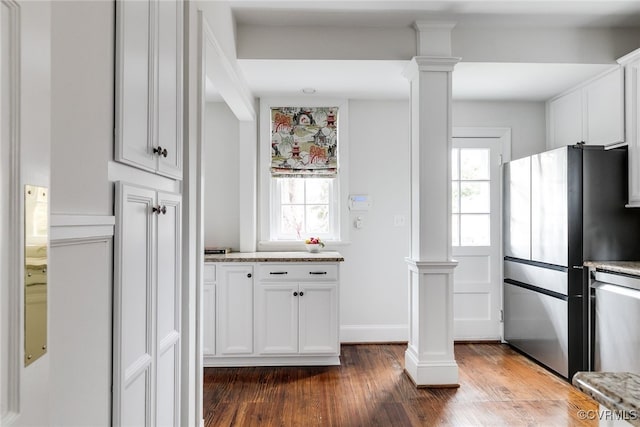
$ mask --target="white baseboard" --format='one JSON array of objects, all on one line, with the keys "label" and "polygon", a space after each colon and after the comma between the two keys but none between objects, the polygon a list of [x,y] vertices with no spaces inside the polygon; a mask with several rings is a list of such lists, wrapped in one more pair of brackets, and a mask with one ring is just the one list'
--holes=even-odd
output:
[{"label": "white baseboard", "polygon": [[408,325],[342,325],[340,329],[340,339],[341,343],[354,343],[377,342],[408,342]]}]

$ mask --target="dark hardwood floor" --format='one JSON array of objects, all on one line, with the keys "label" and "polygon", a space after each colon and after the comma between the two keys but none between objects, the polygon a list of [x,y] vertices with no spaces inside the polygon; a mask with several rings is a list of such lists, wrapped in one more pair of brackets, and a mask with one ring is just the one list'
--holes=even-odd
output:
[{"label": "dark hardwood floor", "polygon": [[417,389],[403,370],[405,345],[342,345],[341,367],[304,367],[206,368],[204,376],[204,414],[206,427],[231,426],[509,426],[595,426],[598,422],[581,420],[578,411],[596,411],[598,404],[566,382],[505,345],[497,344],[456,344],[455,352],[460,374],[460,387],[456,389]]}]

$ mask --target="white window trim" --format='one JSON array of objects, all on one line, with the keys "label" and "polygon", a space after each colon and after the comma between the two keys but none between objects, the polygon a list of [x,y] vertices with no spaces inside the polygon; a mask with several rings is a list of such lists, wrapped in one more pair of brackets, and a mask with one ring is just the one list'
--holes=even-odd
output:
[{"label": "white window trim", "polygon": [[314,96],[300,96],[296,97],[272,97],[260,99],[258,163],[258,250],[304,250],[303,242],[293,241],[277,241],[271,240],[271,217],[273,209],[271,201],[271,175],[270,171],[271,155],[270,109],[276,107],[288,106],[311,107],[337,106],[339,110],[338,117],[338,179],[334,193],[338,207],[338,218],[337,231],[338,239],[326,242],[327,249],[348,243],[348,225],[349,215],[347,203],[348,197],[349,160],[348,139],[349,134],[348,129],[349,122],[348,115],[348,100],[339,98],[321,98]]}]

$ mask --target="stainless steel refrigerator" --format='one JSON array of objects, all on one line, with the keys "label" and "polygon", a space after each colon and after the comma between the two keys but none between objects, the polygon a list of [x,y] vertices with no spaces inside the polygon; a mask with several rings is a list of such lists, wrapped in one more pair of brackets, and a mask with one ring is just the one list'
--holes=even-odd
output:
[{"label": "stainless steel refrigerator", "polygon": [[576,371],[588,370],[588,299],[589,295],[587,270],[582,263],[588,260],[634,260],[640,258],[640,210],[625,208],[628,184],[626,147],[608,150],[590,146],[568,146],[509,162],[504,167],[503,191],[504,286],[503,291],[504,325],[504,338],[509,344],[561,375],[570,379]]}]

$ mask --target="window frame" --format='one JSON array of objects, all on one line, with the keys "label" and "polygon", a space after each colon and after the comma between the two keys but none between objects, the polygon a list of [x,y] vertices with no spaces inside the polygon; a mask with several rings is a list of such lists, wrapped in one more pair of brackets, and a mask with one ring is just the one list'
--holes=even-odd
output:
[{"label": "window frame", "polygon": [[302,240],[278,238],[275,228],[278,224],[276,220],[277,208],[280,204],[275,202],[275,198],[280,195],[275,181],[279,178],[272,177],[270,172],[271,160],[271,108],[287,106],[298,107],[315,107],[334,106],[338,107],[338,175],[334,178],[332,195],[333,213],[333,224],[334,236],[323,239],[329,247],[348,243],[348,221],[349,215],[347,207],[348,191],[348,159],[349,155],[348,146],[348,99],[319,98],[313,96],[283,97],[260,98],[260,107],[258,144],[258,250],[298,250],[302,249],[303,239],[309,236],[301,236]]}]

